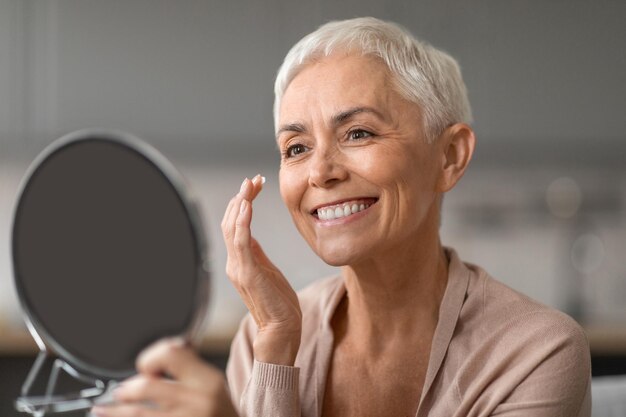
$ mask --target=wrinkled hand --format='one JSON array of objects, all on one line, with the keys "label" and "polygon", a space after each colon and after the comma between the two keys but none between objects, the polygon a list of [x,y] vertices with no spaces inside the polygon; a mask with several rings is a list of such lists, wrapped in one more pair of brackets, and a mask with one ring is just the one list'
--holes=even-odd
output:
[{"label": "wrinkled hand", "polygon": [[[223,373],[205,362],[181,339],[163,339],[148,348],[138,357],[137,365],[138,374],[121,383],[115,390],[113,395],[115,403],[111,405],[94,407],[91,412],[98,417],[237,417],[226,387],[226,382]],[[171,377],[166,379],[163,375]]]},{"label": "wrinkled hand", "polygon": [[299,302],[296,293],[283,275],[266,256],[258,242],[251,236],[252,202],[262,188],[262,178],[258,175],[251,180],[245,179],[238,194],[232,198],[226,210],[221,226],[228,253],[226,273],[239,293],[254,319],[259,329],[253,347],[255,359],[261,362],[292,366],[300,345],[302,318]]}]

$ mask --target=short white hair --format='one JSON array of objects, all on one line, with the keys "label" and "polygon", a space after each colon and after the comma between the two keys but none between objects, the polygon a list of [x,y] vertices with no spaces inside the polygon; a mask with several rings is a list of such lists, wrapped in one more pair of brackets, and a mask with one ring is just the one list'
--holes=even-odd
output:
[{"label": "short white hair", "polygon": [[281,99],[289,84],[306,65],[317,59],[330,55],[336,51],[358,52],[380,58],[388,67],[397,91],[406,99],[420,106],[423,114],[423,121],[427,141],[431,143],[449,126],[457,122],[472,123],[472,117],[467,92],[457,61],[445,52],[415,38],[409,31],[397,24],[370,17],[366,17],[326,23],[294,45],[288,53],[277,74],[275,83],[274,120],[277,131]]}]

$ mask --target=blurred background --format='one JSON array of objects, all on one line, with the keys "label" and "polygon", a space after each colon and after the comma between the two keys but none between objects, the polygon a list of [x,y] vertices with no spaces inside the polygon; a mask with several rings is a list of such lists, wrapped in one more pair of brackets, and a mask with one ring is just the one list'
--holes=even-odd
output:
[{"label": "blurred background", "polygon": [[446,196],[442,229],[443,243],[456,248],[463,259],[481,265],[497,279],[576,318],[587,330],[594,360],[594,375],[626,373],[626,25],[626,2],[605,0],[504,1],[313,0],[221,1],[117,0],[0,0],[0,389],[1,415],[12,415],[12,404],[37,349],[25,330],[14,289],[10,259],[11,216],[18,185],[30,162],[51,141],[78,128],[95,127],[122,129],[139,136],[157,147],[177,166],[200,201],[210,241],[214,290],[203,350],[209,359],[222,366],[230,340],[246,309],[224,275],[226,255],[219,229],[223,211],[244,177],[260,173],[267,177],[265,189],[255,204],[254,234],[296,288],[336,271],[319,261],[297,234],[280,199],[277,179],[279,155],[274,143],[272,111],[274,76],[286,52],[297,40],[329,20],[369,15],[398,22],[421,38],[452,54],[460,62],[473,108],[478,145],[472,167],[456,189]]}]

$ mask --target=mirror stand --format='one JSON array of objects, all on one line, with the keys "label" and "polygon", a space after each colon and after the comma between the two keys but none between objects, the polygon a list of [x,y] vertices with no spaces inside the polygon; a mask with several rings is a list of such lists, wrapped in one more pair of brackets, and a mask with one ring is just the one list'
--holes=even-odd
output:
[{"label": "mirror stand", "polygon": [[[82,374],[62,359],[51,357],[46,350],[41,349],[21,388],[20,397],[16,399],[15,406],[18,411],[28,413],[35,417],[42,417],[47,413],[60,413],[81,410],[87,410],[97,404],[104,404],[112,401],[111,392],[118,383],[114,381],[105,382]],[[75,380],[91,386],[75,393],[60,395],[54,393],[62,371]],[[43,382],[41,378],[45,378],[44,364],[49,360],[53,360],[52,365],[47,381],[44,395],[38,396],[32,396],[31,391],[37,382]]]}]

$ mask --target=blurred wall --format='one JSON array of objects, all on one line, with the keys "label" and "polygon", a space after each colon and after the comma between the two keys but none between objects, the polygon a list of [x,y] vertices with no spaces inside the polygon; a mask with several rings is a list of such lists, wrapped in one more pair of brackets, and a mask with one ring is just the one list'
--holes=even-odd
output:
[{"label": "blurred wall", "polygon": [[328,0],[300,2],[281,0],[239,2],[146,0],[0,0],[0,315],[13,324],[20,322],[11,279],[9,240],[10,218],[18,183],[29,162],[47,144],[62,134],[84,127],[118,128],[139,135],[162,150],[183,172],[203,204],[210,238],[216,291],[210,328],[214,333],[229,333],[245,310],[224,275],[225,253],[218,230],[223,210],[243,178],[260,172],[268,177],[267,187],[255,207],[254,233],[297,288],[335,270],[321,263],[298,237],[279,198],[277,183],[278,154],[273,141],[272,110],[273,77],[285,53],[298,39],[328,20],[370,15],[402,23],[416,35],[451,53],[461,64],[472,102],[479,141],[477,154],[467,177],[446,200],[443,242],[458,248],[462,257],[481,264],[505,283],[583,319],[619,321],[626,316],[622,301],[626,296],[626,272],[621,258],[626,239],[626,174],[626,117],[626,3],[617,1],[442,1],[364,0],[339,2]]}]

